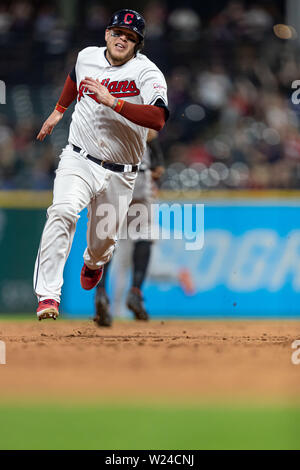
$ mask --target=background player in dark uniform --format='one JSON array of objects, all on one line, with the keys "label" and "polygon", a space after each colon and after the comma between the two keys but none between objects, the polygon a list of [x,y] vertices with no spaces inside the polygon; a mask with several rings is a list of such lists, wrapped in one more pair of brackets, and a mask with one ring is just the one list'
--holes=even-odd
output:
[{"label": "background player in dark uniform", "polygon": [[[164,171],[163,155],[159,141],[157,137],[157,131],[149,130],[147,142],[147,148],[143,157],[139,173],[136,181],[131,207],[137,204],[144,204],[147,208],[148,218],[143,220],[144,225],[146,230],[151,227],[151,203],[154,199],[158,181]],[[145,307],[142,292],[142,288],[147,272],[151,253],[152,239],[138,239],[133,242],[132,261],[132,277],[131,286],[126,299],[126,305],[133,313],[135,320],[147,321],[149,317]],[[107,268],[97,288],[95,300],[95,309],[96,311],[94,319],[99,326],[111,326],[112,322],[112,316],[110,310],[110,304],[106,289],[107,287],[107,276],[108,270]],[[130,211],[126,222],[130,224]]]}]

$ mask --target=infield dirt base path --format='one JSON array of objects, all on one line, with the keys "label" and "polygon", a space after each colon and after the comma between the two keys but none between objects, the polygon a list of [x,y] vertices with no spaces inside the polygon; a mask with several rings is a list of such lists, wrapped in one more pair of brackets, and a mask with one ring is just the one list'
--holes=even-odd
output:
[{"label": "infield dirt base path", "polygon": [[0,340],[6,341],[7,365],[0,365],[0,396],[10,398],[36,397],[41,399],[74,398],[104,399],[117,397],[141,401],[156,399],[193,401],[218,399],[222,400],[256,399],[271,403],[278,400],[286,402],[300,401],[300,365],[293,365],[291,361],[293,340],[300,339],[300,321],[153,321],[149,323],[117,322],[109,329],[99,329],[90,321],[58,320],[41,321],[14,321],[0,320]]}]

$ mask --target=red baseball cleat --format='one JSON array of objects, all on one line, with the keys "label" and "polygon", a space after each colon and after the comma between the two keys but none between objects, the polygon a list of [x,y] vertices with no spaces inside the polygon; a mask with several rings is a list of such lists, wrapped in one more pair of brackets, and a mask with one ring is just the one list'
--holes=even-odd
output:
[{"label": "red baseball cleat", "polygon": [[81,276],[80,280],[82,288],[86,290],[90,290],[94,288],[100,281],[102,277],[104,268],[100,267],[99,269],[93,270],[89,268],[86,264],[84,264],[81,271]]},{"label": "red baseball cleat", "polygon": [[59,315],[59,310],[58,312],[59,303],[56,301],[51,299],[47,299],[39,302],[37,312],[37,316],[39,320],[45,319],[52,318],[55,320]]}]

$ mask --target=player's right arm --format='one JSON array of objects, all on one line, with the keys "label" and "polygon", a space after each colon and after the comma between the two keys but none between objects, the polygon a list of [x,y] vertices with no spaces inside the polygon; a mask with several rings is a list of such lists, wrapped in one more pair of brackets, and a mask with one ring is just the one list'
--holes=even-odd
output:
[{"label": "player's right arm", "polygon": [[37,136],[37,140],[43,141],[47,135],[51,135],[53,129],[58,123],[62,118],[64,113],[70,104],[76,99],[77,95],[77,91],[76,78],[74,69],[68,76],[65,82],[63,90],[61,94],[54,110],[43,124],[42,128]]}]

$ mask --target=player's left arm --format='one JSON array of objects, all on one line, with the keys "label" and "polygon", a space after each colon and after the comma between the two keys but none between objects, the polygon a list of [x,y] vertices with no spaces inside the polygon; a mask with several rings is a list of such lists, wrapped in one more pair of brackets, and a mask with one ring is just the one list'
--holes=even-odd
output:
[{"label": "player's left arm", "polygon": [[118,99],[115,104],[113,109],[127,119],[134,123],[153,130],[160,131],[164,126],[167,119],[167,112],[163,106],[160,106],[160,103],[154,103],[154,105],[135,104],[130,102]]},{"label": "player's left arm", "polygon": [[134,123],[153,130],[159,131],[163,128],[168,117],[168,109],[161,98],[157,97],[153,105],[137,104],[131,103],[127,101],[116,98],[111,95],[106,87],[100,84],[100,82],[87,76],[83,82],[91,92],[95,93],[98,101],[104,105],[109,107],[129,120]]}]

